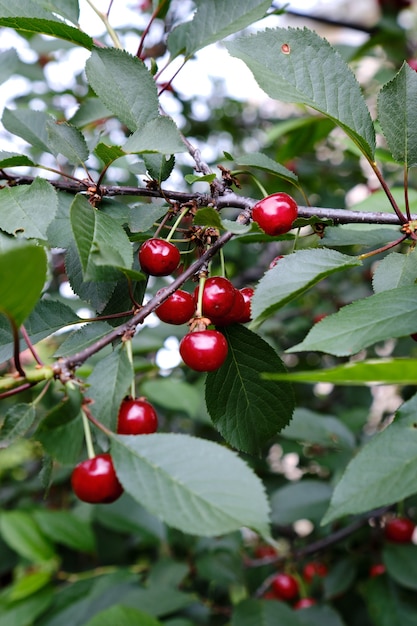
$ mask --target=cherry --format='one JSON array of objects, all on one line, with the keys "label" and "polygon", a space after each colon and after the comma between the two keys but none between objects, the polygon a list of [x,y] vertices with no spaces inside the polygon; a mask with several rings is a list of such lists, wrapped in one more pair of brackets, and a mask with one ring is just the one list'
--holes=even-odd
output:
[{"label": "cherry", "polygon": [[255,557],[261,559],[269,557],[276,557],[277,553],[275,549],[271,546],[267,544],[261,544],[256,547],[254,551]]},{"label": "cherry", "polygon": [[115,472],[111,456],[107,452],[83,461],[76,466],[72,473],[71,480],[72,488],[76,496],[82,501],[94,504],[99,503],[109,503],[113,502],[119,498],[123,492],[123,488],[120,483]]},{"label": "cherry", "polygon": [[371,566],[369,570],[369,577],[371,578],[376,577],[382,575],[386,572],[386,568],[384,564],[382,563],[378,563],[371,565]]},{"label": "cherry", "polygon": [[182,290],[177,290],[154,311],[160,320],[169,324],[180,325],[188,322],[195,312],[195,305],[193,296],[189,293]]},{"label": "cherry", "polygon": [[158,427],[158,419],[157,414],[153,406],[143,398],[135,399],[129,397],[125,397],[120,406],[118,416],[117,433],[127,435],[141,435],[155,433]]},{"label": "cherry", "polygon": [[239,319],[239,323],[245,323],[250,322],[252,318],[251,315],[251,301],[254,294],[254,289],[250,287],[246,287],[239,290],[244,299],[245,305],[245,311],[241,318]]},{"label": "cherry", "polygon": [[268,269],[271,269],[277,265],[280,259],[284,258],[285,257],[283,255],[279,255],[275,257],[274,258],[270,263]]},{"label": "cherry", "polygon": [[325,564],[318,561],[313,561],[306,564],[303,569],[303,578],[307,583],[311,583],[315,577],[325,577],[328,573],[328,569]]},{"label": "cherry", "polygon": [[139,250],[138,256],[141,268],[145,273],[155,276],[166,276],[172,273],[178,267],[180,260],[180,252],[173,244],[165,240],[156,238],[151,238],[144,242],[141,246]]},{"label": "cherry", "polygon": [[384,534],[386,539],[395,543],[407,543],[411,542],[415,527],[415,525],[410,519],[402,517],[398,517],[390,520],[386,523],[384,530]]},{"label": "cherry", "polygon": [[234,292],[234,298],[232,307],[230,311],[226,314],[222,316],[217,317],[213,316],[210,318],[213,324],[217,326],[225,326],[234,323],[241,323],[245,317],[246,311],[246,307],[244,295],[239,290],[235,289]]},{"label": "cherry", "polygon": [[213,371],[219,368],[224,362],[227,356],[228,350],[228,344],[223,334],[216,330],[203,330],[191,332],[184,336],[180,343],[179,350],[184,363],[189,366],[192,370],[203,372]]},{"label": "cherry", "polygon": [[266,234],[273,236],[283,234],[291,230],[292,225],[298,214],[298,207],[294,199],[286,193],[280,192],[268,196],[254,205],[252,212],[252,218]]},{"label": "cherry", "polygon": [[304,597],[299,600],[294,604],[293,608],[296,610],[304,609],[313,606],[317,604],[317,601],[313,598],[308,597]]},{"label": "cherry", "polygon": [[[220,317],[228,313],[231,309],[233,305],[235,294],[235,289],[232,284],[228,279],[221,277],[210,277],[205,281],[202,299],[202,314],[208,318],[215,317]],[[199,292],[199,287],[196,287],[194,294],[195,303],[197,304]]]},{"label": "cherry", "polygon": [[298,596],[299,592],[299,586],[297,580],[292,576],[288,574],[282,573],[278,573],[273,579],[271,585],[276,597],[277,598],[283,600],[294,600]]},{"label": "cherry", "polygon": [[407,62],[410,67],[414,70],[417,71],[417,59],[409,59]]}]

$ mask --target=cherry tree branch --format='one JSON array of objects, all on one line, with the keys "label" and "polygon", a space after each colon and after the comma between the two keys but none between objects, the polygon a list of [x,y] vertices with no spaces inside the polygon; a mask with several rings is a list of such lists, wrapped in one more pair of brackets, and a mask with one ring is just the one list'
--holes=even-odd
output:
[{"label": "cherry tree branch", "polygon": [[[214,198],[209,194],[160,189],[152,189],[145,187],[133,187],[127,186],[101,185],[99,190],[101,198],[123,196],[138,196],[150,198],[167,198],[178,203],[193,201],[200,207],[214,205],[218,210],[228,207],[244,210],[251,207],[260,200],[241,196],[227,189],[224,195]],[[340,209],[299,205],[298,210],[299,217],[307,219],[314,217],[324,220],[331,220],[335,224],[361,223],[387,225],[399,225],[403,222],[395,213],[355,211],[341,208]],[[87,194],[91,185],[91,181],[73,181],[47,180],[51,185],[58,190],[71,194],[83,193]],[[5,180],[12,185],[29,185],[34,181],[34,177],[28,176],[8,175],[0,169],[0,180]],[[417,219],[417,215],[411,215],[412,220]],[[194,155],[198,158],[198,152]]]}]

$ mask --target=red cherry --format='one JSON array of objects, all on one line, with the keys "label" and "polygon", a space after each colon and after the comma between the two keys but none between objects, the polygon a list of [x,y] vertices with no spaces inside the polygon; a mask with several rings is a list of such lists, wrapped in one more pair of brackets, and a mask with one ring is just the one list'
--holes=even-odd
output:
[{"label": "red cherry", "polygon": [[283,573],[278,573],[273,579],[271,585],[273,591],[274,591],[276,598],[283,600],[294,600],[298,596],[299,592],[299,586],[297,580],[293,576]]},{"label": "red cherry", "polygon": [[276,557],[277,553],[275,549],[271,546],[266,544],[265,545],[261,544],[256,547],[254,553],[256,557],[257,558],[261,559],[262,558],[272,557]]},{"label": "red cherry", "polygon": [[231,309],[228,313],[223,316],[216,317],[211,315],[211,322],[217,326],[226,326],[230,324],[237,323],[241,323],[245,316],[246,311],[246,307],[244,295],[239,290],[235,289],[234,292],[234,297],[233,304]]},{"label": "red cherry", "polygon": [[143,398],[135,399],[127,397],[122,402],[119,409],[117,429],[117,433],[127,435],[141,435],[155,433],[158,427],[158,419],[157,414],[153,406]]},{"label": "red cherry", "polygon": [[407,62],[410,67],[414,70],[417,71],[417,59],[409,59]]},{"label": "red cherry", "polygon": [[411,542],[415,527],[415,525],[410,519],[402,517],[398,517],[390,520],[386,523],[384,530],[384,534],[386,539],[395,543],[407,543]]},{"label": "red cherry", "polygon": [[[202,314],[209,318],[222,316],[228,313],[231,309],[233,305],[235,294],[235,289],[232,284],[228,279],[221,277],[210,277],[205,281],[202,299]],[[194,294],[195,303],[197,304],[199,292],[199,287],[196,287]]]},{"label": "red cherry", "polygon": [[105,453],[83,461],[76,466],[72,473],[71,480],[72,488],[75,494],[80,500],[90,503],[109,503],[113,502],[119,498],[123,492],[123,488],[118,480],[110,454]]},{"label": "red cherry", "polygon": [[227,356],[228,350],[228,344],[223,334],[216,330],[203,330],[189,333],[181,340],[179,348],[180,354],[185,364],[195,371],[213,371],[219,368],[224,362]]},{"label": "red cherry", "polygon": [[295,603],[293,607],[296,610],[304,609],[313,606],[317,604],[317,602],[314,598],[306,597],[302,598]]},{"label": "red cherry", "polygon": [[378,563],[371,565],[371,566],[369,570],[369,577],[371,578],[376,577],[382,575],[386,572],[386,568],[384,564],[382,563]]},{"label": "red cherry", "polygon": [[188,322],[195,312],[195,305],[193,296],[189,293],[182,290],[177,290],[154,311],[160,320],[169,324],[180,325]]},{"label": "red cherry", "polygon": [[266,234],[273,236],[283,234],[289,231],[298,214],[298,207],[294,199],[286,193],[280,192],[268,196],[254,205],[252,212],[252,218]]},{"label": "red cherry", "polygon": [[269,269],[271,269],[276,266],[280,259],[284,258],[284,256],[283,255],[279,255],[275,257],[274,258],[270,263],[269,265]]},{"label": "red cherry", "polygon": [[138,256],[141,268],[145,273],[155,276],[165,276],[170,274],[178,267],[180,260],[180,252],[173,244],[165,240],[156,238],[151,238],[144,242],[141,246],[139,250]]},{"label": "red cherry", "polygon": [[250,322],[252,318],[251,315],[251,301],[254,294],[254,289],[250,287],[246,287],[239,290],[244,299],[245,305],[245,311],[243,315],[239,320],[239,323],[245,323]]},{"label": "red cherry", "polygon": [[304,579],[307,583],[311,583],[315,577],[325,577],[328,573],[328,569],[326,565],[318,561],[313,561],[306,564],[303,569],[303,575],[302,573]]}]

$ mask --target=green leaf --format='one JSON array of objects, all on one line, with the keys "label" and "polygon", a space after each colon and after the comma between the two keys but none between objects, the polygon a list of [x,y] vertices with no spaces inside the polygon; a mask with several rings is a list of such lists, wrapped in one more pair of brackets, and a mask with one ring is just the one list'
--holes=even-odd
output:
[{"label": "green leaf", "polygon": [[131,269],[133,258],[133,253],[131,244],[124,230],[115,220],[91,206],[83,196],[77,195],[71,206],[71,225],[81,261],[84,280],[102,280],[107,281],[111,278],[117,278],[119,274],[116,268]]},{"label": "green leaf", "polygon": [[79,4],[78,0],[45,0],[43,3],[44,7],[57,14],[72,22],[73,24],[78,25],[79,15]]},{"label": "green leaf", "polygon": [[47,585],[50,581],[52,577],[52,572],[49,564],[44,570],[41,568],[37,568],[33,571],[30,571],[21,578],[15,582],[10,590],[10,600],[13,602],[18,601],[31,596]]},{"label": "green leaf", "polygon": [[22,324],[35,306],[42,291],[45,282],[47,269],[47,261],[45,251],[42,247],[34,245],[19,245],[15,247],[0,253],[0,312],[12,319],[17,327]]},{"label": "green leaf", "polygon": [[96,548],[95,541],[95,537],[90,523],[79,518],[69,511],[59,511],[37,510],[33,512],[33,516],[40,528],[53,542],[64,545],[71,549],[83,552],[93,552]]},{"label": "green leaf", "polygon": [[36,414],[33,404],[24,404],[16,404],[10,407],[6,414],[4,421],[0,429],[0,440],[7,440],[11,442],[23,436],[33,424]]},{"label": "green leaf", "polygon": [[68,391],[67,395],[49,411],[39,426],[35,434],[35,438],[40,441],[50,456],[57,460],[63,464],[74,465],[79,458],[84,440],[84,432],[82,424],[80,409],[81,405],[81,396],[79,392],[72,393]]},{"label": "green leaf", "polygon": [[359,84],[351,70],[339,54],[327,41],[308,29],[278,28],[265,30],[252,35],[229,41],[225,45],[231,55],[239,58],[246,63],[262,89],[271,97],[284,102],[293,102],[307,105],[327,116],[340,126],[367,157],[373,159],[375,147],[375,133],[369,111],[363,98]]},{"label": "green leaf", "polygon": [[361,589],[362,595],[372,624],[376,626],[391,626],[396,623],[402,626],[414,626],[417,621],[417,607],[408,599],[399,594],[397,588],[383,576],[378,576],[365,582]]},{"label": "green leaf", "polygon": [[53,153],[48,143],[48,138],[46,128],[47,121],[55,121],[51,115],[44,112],[28,109],[19,109],[15,110],[5,109],[2,118],[2,122],[7,131],[14,135],[20,137],[40,151],[44,152]]},{"label": "green leaf", "polygon": [[292,422],[280,432],[282,437],[299,441],[306,441],[326,447],[335,448],[345,448],[352,449],[355,445],[355,439],[350,430],[336,417],[320,414],[307,409],[299,408],[294,411]]},{"label": "green leaf", "polygon": [[88,81],[93,90],[108,109],[116,116],[132,131],[142,128],[149,121],[158,117],[158,105],[157,88],[154,80],[142,61],[124,51],[112,48],[94,48],[91,55],[86,64],[86,72]]},{"label": "green leaf", "polygon": [[77,165],[81,165],[89,158],[89,150],[85,139],[81,132],[76,128],[67,123],[53,121],[49,120],[46,125],[48,137],[48,144],[52,149],[54,154],[61,154],[67,159],[70,164]]},{"label": "green leaf", "polygon": [[152,228],[155,222],[167,213],[168,208],[164,206],[149,204],[132,204],[130,207],[130,212],[129,227],[132,232],[145,232]]},{"label": "green leaf", "polygon": [[137,625],[144,626],[162,626],[161,622],[148,614],[145,613],[134,608],[120,605],[116,605],[98,613],[90,620],[84,626],[133,626]]},{"label": "green leaf", "polygon": [[409,401],[402,405],[393,423],[372,438],[349,463],[333,494],[330,506],[322,522],[324,524],[339,518],[344,515],[360,513],[401,500],[412,494],[416,493],[415,477],[417,469],[417,424],[416,420],[417,396],[413,396]]},{"label": "green leaf", "polygon": [[9,78],[15,74],[17,69],[19,65],[19,58],[15,49],[11,49],[0,52],[0,84],[5,83]]},{"label": "green leaf", "polygon": [[213,442],[179,434],[155,434],[142,437],[111,435],[111,450],[117,474],[126,491],[146,508],[161,518],[169,525],[186,533],[208,536],[222,534],[247,526],[265,536],[269,536],[269,507],[262,483],[252,471],[235,453]]},{"label": "green leaf", "polygon": [[0,167],[4,168],[7,167],[28,166],[32,166],[35,164],[26,156],[15,153],[0,151]]},{"label": "green leaf", "polygon": [[212,173],[214,174],[208,174],[201,176],[192,174],[188,174],[184,177],[187,183],[192,184],[196,182],[206,182],[210,183],[214,181],[216,178],[216,174]]},{"label": "green leaf", "polygon": [[271,520],[274,524],[283,525],[289,525],[301,519],[307,519],[314,523],[319,523],[328,507],[332,493],[332,488],[328,483],[308,479],[294,483],[288,484],[272,493],[271,498]]},{"label": "green leaf", "polygon": [[126,351],[119,348],[114,351],[109,355],[98,362],[88,380],[89,384],[89,395],[94,401],[91,407],[91,411],[102,424],[115,430],[117,422],[118,411],[122,400],[129,392],[129,388],[133,375],[132,365],[129,361]]},{"label": "green leaf", "polygon": [[231,626],[277,626],[278,624],[284,626],[304,626],[298,615],[282,602],[271,600],[261,600],[247,599],[240,603],[234,608],[231,622]]},{"label": "green leaf", "polygon": [[0,188],[0,220],[3,230],[11,234],[20,234],[27,238],[35,238],[41,240],[47,240],[47,230],[55,215],[57,208],[57,194],[53,187],[44,179],[36,178],[31,185]]},{"label": "green leaf", "polygon": [[[32,17],[9,17],[11,12],[15,13],[16,10],[5,9],[3,5],[0,8],[0,26],[8,27],[26,33],[39,33],[67,41],[76,45],[79,45],[89,50],[93,47],[93,42],[92,38],[78,28],[66,24],[60,21],[52,19],[54,15],[47,13],[49,19],[43,19]],[[25,4],[29,3],[25,0]]]},{"label": "green leaf", "polygon": [[143,158],[147,171],[151,177],[161,183],[169,177],[173,170],[175,163],[175,155],[157,154],[145,154]]},{"label": "green leaf", "polygon": [[65,357],[80,351],[91,345],[112,331],[114,329],[107,322],[103,321],[104,322],[95,322],[90,324],[86,323],[80,328],[78,328],[72,332],[68,336],[54,353],[54,357]]},{"label": "green leaf", "polygon": [[303,342],[291,348],[286,352],[295,352],[307,350],[313,350],[321,351],[338,356],[345,356],[355,354],[361,350],[377,342],[396,337],[406,336],[417,332],[417,289],[413,287],[402,287],[378,293],[343,307],[338,313],[327,316],[312,328]]},{"label": "green leaf", "polygon": [[94,148],[94,153],[105,165],[109,165],[118,159],[126,155],[126,153],[118,146],[107,145],[107,144],[101,142]]},{"label": "green leaf", "polygon": [[330,571],[324,579],[323,581],[324,599],[328,600],[338,598],[347,591],[357,578],[357,570],[355,561],[350,558],[344,558],[335,563],[333,563]]},{"label": "green leaf", "polygon": [[28,512],[20,511],[3,511],[0,516],[0,532],[5,542],[21,556],[33,562],[47,561],[53,558],[55,554],[52,545],[47,538],[42,532],[34,519]]},{"label": "green leaf", "polygon": [[378,118],[389,148],[395,160],[405,164],[408,168],[417,165],[417,114],[415,104],[417,96],[417,74],[405,60],[400,70],[393,79],[382,88],[378,97]]},{"label": "green leaf", "polygon": [[383,561],[386,566],[388,574],[400,585],[408,589],[417,590],[417,545],[399,545],[386,543],[383,549]]},{"label": "green leaf", "polygon": [[123,148],[126,152],[132,153],[157,152],[168,155],[180,152],[185,152],[187,149],[185,144],[182,140],[179,130],[172,119],[166,116],[159,116],[150,120],[132,134],[128,139]]},{"label": "green leaf", "polygon": [[223,230],[222,222],[219,215],[219,212],[212,207],[203,207],[197,211],[195,216],[193,222],[194,223],[199,225],[210,226]]},{"label": "green leaf", "polygon": [[251,307],[254,327],[259,325],[286,303],[295,298],[324,278],[332,274],[361,264],[357,258],[345,255],[333,250],[319,249],[297,251],[282,258],[272,269],[268,270],[258,284],[251,302]]},{"label": "green leaf", "polygon": [[215,426],[230,445],[249,453],[257,453],[276,434],[289,423],[294,409],[294,398],[292,388],[285,384],[281,385],[273,381],[262,381],[259,375],[260,370],[267,368],[271,371],[284,371],[284,366],[274,349],[259,336],[240,325],[233,325],[222,330],[228,341],[229,349],[227,359],[221,368],[208,374],[206,381],[206,399],[207,409]]},{"label": "green leaf", "polygon": [[285,180],[292,182],[297,181],[298,177],[290,170],[275,161],[266,155],[261,153],[252,153],[243,155],[236,159],[238,166],[247,166],[251,168],[258,168],[277,175]]},{"label": "green leaf", "polygon": [[269,380],[289,380],[293,382],[313,383],[322,382],[327,382],[339,385],[397,384],[402,385],[415,385],[417,378],[417,359],[397,358],[399,359],[386,359],[370,360],[350,362],[336,367],[320,370],[303,371],[263,375],[263,377]]},{"label": "green leaf", "polygon": [[170,377],[156,380],[145,380],[140,387],[141,395],[145,396],[152,402],[170,411],[183,412],[187,414],[192,418],[197,416],[201,406],[201,395],[199,389],[187,382]]},{"label": "green leaf", "polygon": [[0,626],[31,626],[36,618],[46,611],[51,604],[54,596],[52,588],[44,588],[37,593],[20,601],[15,602],[10,605],[0,606]]},{"label": "green leaf", "polygon": [[412,252],[408,254],[402,254],[394,252],[385,257],[378,263],[374,272],[372,280],[373,288],[376,293],[399,287],[410,285],[414,285],[417,279],[416,253]]},{"label": "green leaf", "polygon": [[242,0],[238,2],[226,3],[222,0],[212,0],[208,2],[200,0],[196,4],[197,8],[192,21],[181,24],[172,31],[168,38],[168,48],[173,58],[184,52],[187,58],[191,56],[198,50],[210,44],[218,41],[231,34],[239,31],[256,21],[263,18],[270,7],[270,2],[266,0]]}]

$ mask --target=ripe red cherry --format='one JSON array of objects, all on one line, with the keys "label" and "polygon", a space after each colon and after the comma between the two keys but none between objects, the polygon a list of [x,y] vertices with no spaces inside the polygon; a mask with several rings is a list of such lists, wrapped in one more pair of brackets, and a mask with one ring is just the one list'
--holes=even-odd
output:
[{"label": "ripe red cherry", "polygon": [[386,539],[395,543],[407,543],[411,542],[415,527],[415,525],[410,519],[402,517],[398,517],[388,521],[385,526],[384,530],[384,534]]},{"label": "ripe red cherry", "polygon": [[280,259],[284,258],[284,256],[283,255],[279,255],[275,257],[274,258],[270,263],[269,265],[269,269],[271,269],[277,265]]},{"label": "ripe red cherry", "polygon": [[307,583],[311,583],[315,577],[325,577],[328,573],[328,569],[325,564],[318,561],[313,561],[306,564],[303,569],[303,578]]},{"label": "ripe red cherry", "polygon": [[217,326],[226,326],[235,323],[244,323],[241,321],[245,318],[246,308],[245,299],[243,295],[240,290],[234,289],[234,298],[232,307],[230,311],[226,314],[222,316],[217,317],[213,316],[210,318],[213,324]]},{"label": "ripe red cherry", "polygon": [[409,59],[407,62],[410,67],[414,70],[417,71],[417,59]]},{"label": "ripe red cherry", "polygon": [[158,427],[158,419],[157,414],[153,406],[143,398],[135,399],[127,396],[122,402],[119,411],[118,416],[117,433],[127,435],[141,435],[155,433]]},{"label": "ripe red cherry", "polygon": [[251,301],[254,294],[254,289],[250,287],[246,287],[239,290],[244,299],[245,305],[245,309],[244,313],[240,319],[238,323],[245,323],[250,322],[252,318],[251,315]]},{"label": "ripe red cherry", "polygon": [[[205,281],[202,299],[202,314],[209,318],[222,316],[228,313],[231,309],[233,305],[235,294],[235,289],[232,284],[228,279],[221,277],[210,277]],[[196,287],[194,294],[195,303],[197,304],[199,292],[199,287]]]},{"label": "ripe red cherry", "polygon": [[273,236],[283,234],[289,231],[298,214],[298,207],[294,199],[286,193],[280,192],[268,196],[254,205],[252,212],[252,218],[266,234]]},{"label": "ripe red cherry", "polygon": [[76,466],[72,473],[71,480],[72,488],[76,496],[82,501],[94,504],[101,503],[109,503],[113,502],[119,498],[123,492],[123,488],[120,483],[116,475],[110,454],[104,453],[83,461]]},{"label": "ripe red cherry", "polygon": [[256,557],[257,558],[261,559],[271,557],[276,557],[277,553],[275,549],[271,546],[266,544],[261,544],[256,547],[254,553]]},{"label": "ripe red cherry", "polygon": [[165,240],[156,238],[151,238],[144,242],[141,246],[139,250],[138,256],[141,268],[145,273],[155,276],[165,276],[170,274],[178,267],[180,260],[180,252],[173,244]]},{"label": "ripe red cherry", "polygon": [[314,598],[307,597],[303,598],[302,598],[295,603],[293,607],[296,610],[298,610],[306,608],[313,606],[317,604],[317,602]]},{"label": "ripe red cherry", "polygon": [[371,578],[376,577],[382,575],[386,572],[386,568],[384,564],[382,563],[378,563],[371,565],[371,566],[369,570],[369,577]]},{"label": "ripe red cherry", "polygon": [[227,356],[228,350],[228,344],[223,334],[216,330],[203,330],[189,333],[181,340],[179,348],[180,354],[185,364],[195,371],[205,372],[217,370],[224,362]]},{"label": "ripe red cherry", "polygon": [[275,594],[276,598],[283,600],[294,600],[299,594],[299,586],[297,580],[293,576],[283,573],[278,573],[273,579],[271,585],[272,589]]},{"label": "ripe red cherry", "polygon": [[160,320],[169,324],[180,325],[188,322],[195,312],[195,305],[193,296],[189,293],[182,290],[177,290],[154,311]]}]

